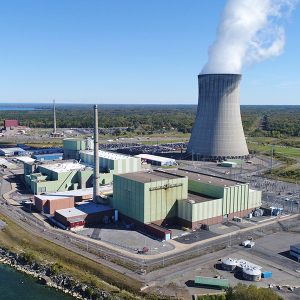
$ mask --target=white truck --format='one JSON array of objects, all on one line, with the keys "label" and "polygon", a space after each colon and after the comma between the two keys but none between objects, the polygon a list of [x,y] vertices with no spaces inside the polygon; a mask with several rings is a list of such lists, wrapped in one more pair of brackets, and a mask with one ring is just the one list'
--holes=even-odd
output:
[{"label": "white truck", "polygon": [[245,247],[251,242],[250,240],[246,240],[242,242],[241,245]]},{"label": "white truck", "polygon": [[251,242],[247,244],[246,247],[247,248],[252,248],[255,244],[255,242],[253,241],[249,241]]}]

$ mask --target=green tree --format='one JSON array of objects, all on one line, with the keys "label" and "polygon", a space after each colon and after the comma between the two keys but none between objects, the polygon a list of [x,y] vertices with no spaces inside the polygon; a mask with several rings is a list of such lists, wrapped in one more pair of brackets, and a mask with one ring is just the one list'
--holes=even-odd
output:
[{"label": "green tree", "polygon": [[248,286],[243,284],[238,284],[237,286],[233,288],[229,288],[226,294],[226,299],[229,300],[283,300],[283,298],[278,295],[272,290],[268,288],[258,288],[257,286],[253,285]]}]

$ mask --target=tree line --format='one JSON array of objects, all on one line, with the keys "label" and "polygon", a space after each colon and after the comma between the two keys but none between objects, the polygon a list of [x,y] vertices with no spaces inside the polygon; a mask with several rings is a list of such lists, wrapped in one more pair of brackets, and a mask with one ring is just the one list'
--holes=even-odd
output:
[{"label": "tree line", "polygon": [[[117,127],[127,127],[128,131],[135,132],[137,131],[149,134],[163,130],[168,131],[173,129],[183,133],[190,133],[195,119],[197,109],[197,105],[121,105],[117,106],[113,105],[99,105],[99,125],[104,128]],[[267,136],[271,137],[294,136],[300,136],[300,106],[241,106],[241,112],[243,125],[246,135],[251,136]],[[93,127],[93,105],[57,105],[57,126],[61,128],[89,128]],[[53,127],[53,119],[51,107],[45,106],[39,110],[17,111],[0,111],[0,120],[9,119],[18,119],[21,125],[27,126],[33,128],[49,128]]]}]

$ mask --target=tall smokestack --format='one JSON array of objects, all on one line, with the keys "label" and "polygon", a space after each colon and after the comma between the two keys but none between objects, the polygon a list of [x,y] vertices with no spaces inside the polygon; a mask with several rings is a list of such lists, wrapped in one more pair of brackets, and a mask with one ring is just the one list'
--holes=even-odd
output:
[{"label": "tall smokestack", "polygon": [[249,154],[243,130],[240,112],[240,102],[239,104],[241,74],[206,74],[198,76],[199,90],[198,106],[196,120],[193,127],[191,137],[187,148],[187,152],[193,155],[196,159],[219,160],[230,158],[244,158]]},{"label": "tall smokestack", "polygon": [[56,134],[56,113],[55,100],[53,100],[53,125],[54,123],[53,127],[54,125],[53,130],[53,134]]},{"label": "tall smokestack", "polygon": [[98,109],[97,105],[94,105],[94,175],[93,182],[93,201],[96,203],[100,202],[99,201],[99,146],[98,127]]}]

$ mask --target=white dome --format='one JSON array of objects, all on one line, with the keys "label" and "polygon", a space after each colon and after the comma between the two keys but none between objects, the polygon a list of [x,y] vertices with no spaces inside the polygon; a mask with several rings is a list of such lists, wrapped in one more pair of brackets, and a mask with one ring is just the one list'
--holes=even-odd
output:
[{"label": "white dome", "polygon": [[222,260],[222,263],[230,266],[237,266],[238,262],[236,259],[228,258],[226,258]]},{"label": "white dome", "polygon": [[255,268],[245,268],[244,267],[243,272],[248,275],[259,276],[261,275],[261,271],[259,269]]}]

